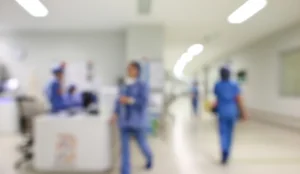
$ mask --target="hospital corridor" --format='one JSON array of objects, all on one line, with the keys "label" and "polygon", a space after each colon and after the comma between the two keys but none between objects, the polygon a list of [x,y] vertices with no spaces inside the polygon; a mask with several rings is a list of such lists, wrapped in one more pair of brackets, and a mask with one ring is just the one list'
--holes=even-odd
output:
[{"label": "hospital corridor", "polygon": [[300,0],[185,0],[179,1],[161,0],[0,0],[0,174],[300,174]]}]

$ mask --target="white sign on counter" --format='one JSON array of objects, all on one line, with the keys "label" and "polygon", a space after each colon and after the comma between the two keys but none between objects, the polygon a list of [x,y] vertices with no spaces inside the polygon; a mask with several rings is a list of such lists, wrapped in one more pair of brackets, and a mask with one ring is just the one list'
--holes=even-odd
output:
[{"label": "white sign on counter", "polygon": [[103,117],[90,117],[86,116],[72,117],[58,117],[47,115],[35,119],[34,130],[35,143],[33,148],[35,157],[34,158],[33,164],[36,170],[49,172],[53,171],[76,172],[102,172],[111,169],[112,165],[112,156],[111,139],[110,124],[108,120]]}]

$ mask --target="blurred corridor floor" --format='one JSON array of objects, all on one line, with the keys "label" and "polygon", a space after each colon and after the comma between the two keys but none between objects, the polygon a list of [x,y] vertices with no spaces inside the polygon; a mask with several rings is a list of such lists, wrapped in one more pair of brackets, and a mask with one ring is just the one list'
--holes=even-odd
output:
[{"label": "blurred corridor floor", "polygon": [[[133,170],[132,174],[201,174],[264,174],[268,173],[277,174],[299,174],[300,170],[300,134],[290,131],[254,122],[240,123],[237,127],[233,152],[231,162],[227,167],[223,167],[218,164],[219,158],[219,153],[218,138],[216,132],[216,123],[213,116],[204,115],[201,119],[189,116],[188,112],[181,110],[175,112],[174,119],[170,120],[170,124],[167,139],[155,138],[151,138],[150,140],[155,156],[155,166],[152,172],[146,172],[141,169],[144,161],[135,145],[132,146],[132,158]],[[15,150],[16,143],[20,140],[13,136],[4,136],[0,135],[0,174],[32,174],[35,172],[14,171],[12,167],[14,162],[18,156]],[[118,167],[115,167],[113,174],[118,174]]]}]

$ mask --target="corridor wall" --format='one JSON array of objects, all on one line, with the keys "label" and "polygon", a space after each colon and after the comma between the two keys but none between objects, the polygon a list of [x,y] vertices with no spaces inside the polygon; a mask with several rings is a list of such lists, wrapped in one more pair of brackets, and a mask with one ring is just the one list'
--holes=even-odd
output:
[{"label": "corridor wall", "polygon": [[[262,117],[266,116],[275,117],[275,116],[282,117],[290,117],[291,119],[300,118],[300,96],[284,96],[280,94],[281,81],[280,60],[283,52],[300,48],[300,24],[299,24],[292,27],[276,33],[265,38],[245,48],[240,50],[234,54],[228,56],[228,60],[230,60],[232,69],[235,72],[242,69],[247,71],[247,78],[244,84],[242,85],[243,91],[248,108],[253,111],[260,112]],[[223,61],[219,61],[212,64],[210,76],[210,81],[215,81],[215,75],[217,68],[225,62]]]},{"label": "corridor wall", "polygon": [[[39,91],[40,95],[42,93],[46,83],[51,77],[51,68],[62,61],[71,62],[82,62],[90,60],[94,63],[96,73],[103,85],[115,85],[117,78],[124,72],[125,64],[125,36],[123,32],[92,32],[48,32],[23,32],[19,33],[3,34],[0,33],[0,44],[5,50],[5,54],[1,56],[7,63],[14,76],[19,79],[24,91],[29,92],[34,86],[34,91]],[[34,82],[34,85],[29,85],[31,81]]]}]

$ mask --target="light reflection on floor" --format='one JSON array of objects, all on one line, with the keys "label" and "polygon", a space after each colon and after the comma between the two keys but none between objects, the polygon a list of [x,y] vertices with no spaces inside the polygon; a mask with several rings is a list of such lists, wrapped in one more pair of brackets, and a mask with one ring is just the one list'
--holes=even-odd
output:
[{"label": "light reflection on floor", "polygon": [[184,117],[178,116],[174,123],[172,138],[172,142],[175,156],[177,157],[176,160],[179,167],[180,173],[198,174],[200,170],[197,168],[195,157],[192,152],[190,147],[189,146],[189,140],[187,140],[187,136],[185,136],[184,131],[184,122],[186,122],[186,117]]}]

